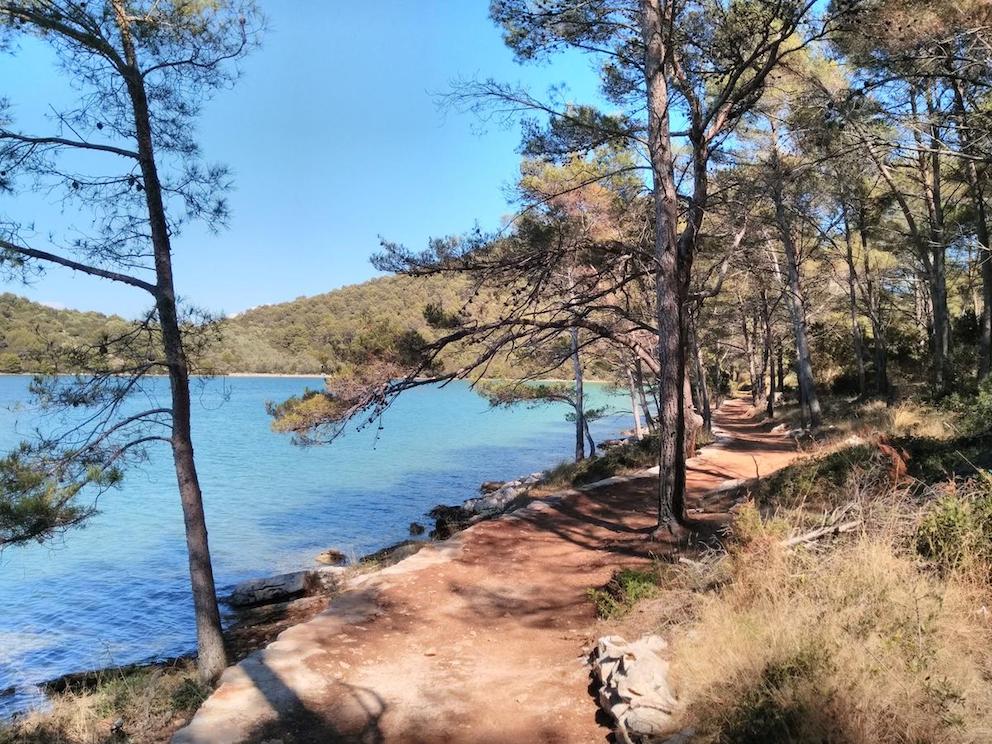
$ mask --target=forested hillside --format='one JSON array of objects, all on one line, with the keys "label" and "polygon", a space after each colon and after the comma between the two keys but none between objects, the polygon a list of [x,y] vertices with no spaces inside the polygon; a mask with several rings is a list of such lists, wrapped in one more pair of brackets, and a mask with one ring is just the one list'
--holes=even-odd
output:
[{"label": "forested hillside", "polygon": [[456,311],[468,298],[468,280],[439,277],[420,281],[409,277],[382,277],[315,296],[299,298],[290,302],[258,307],[223,321],[221,341],[208,356],[207,362],[221,372],[286,373],[320,373],[346,356],[354,355],[358,347],[374,346],[398,332],[413,328],[425,334],[430,333],[423,312],[428,304],[438,304],[449,311]]},{"label": "forested hillside", "polygon": [[101,339],[127,327],[128,322],[119,316],[109,316],[99,313],[53,308],[10,293],[2,293],[0,297],[0,372],[7,373],[27,372],[46,369],[51,350],[84,344],[93,345],[100,343]]},{"label": "forested hillside", "polygon": [[[469,282],[463,278],[437,277],[421,280],[400,276],[386,276],[319,295],[256,308],[219,321],[220,339],[210,345],[200,366],[223,373],[321,373],[364,348],[371,349],[394,338],[395,334],[412,328],[429,337],[438,332],[430,329],[423,313],[428,304],[454,313],[469,299]],[[128,326],[128,320],[95,312],[55,309],[10,293],[0,294],[0,373],[34,372],[46,369],[53,349],[96,345]],[[457,351],[445,357],[445,364],[457,363],[459,355]],[[505,363],[496,362],[490,373],[506,372]]]}]

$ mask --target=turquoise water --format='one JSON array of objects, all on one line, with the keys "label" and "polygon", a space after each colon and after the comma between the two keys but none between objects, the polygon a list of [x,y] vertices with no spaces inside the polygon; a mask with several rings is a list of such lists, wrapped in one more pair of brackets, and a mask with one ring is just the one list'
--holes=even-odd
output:
[{"label": "turquoise water", "polygon": [[[575,433],[562,406],[494,411],[464,383],[410,391],[385,413],[382,431],[350,432],[328,447],[300,448],[270,430],[264,405],[318,385],[320,380],[295,378],[227,378],[208,381],[194,393],[194,436],[218,588],[222,596],[239,580],[312,566],[313,556],[330,547],[358,556],[407,537],[410,522],[429,524],[424,512],[439,503],[455,504],[476,494],[480,481],[506,479],[539,470],[573,455]],[[149,461],[128,472],[123,486],[100,497],[100,513],[82,529],[71,531],[54,544],[9,548],[0,555],[0,715],[30,703],[33,684],[70,672],[190,652],[195,639],[180,508],[168,449],[153,449]],[[0,382],[0,449],[7,451],[44,420],[18,404],[26,399],[28,377],[1,377]],[[593,384],[590,407],[610,403],[618,412],[592,424],[594,438],[610,437],[630,425],[629,403]],[[166,380],[153,380],[151,394],[167,397]]]}]

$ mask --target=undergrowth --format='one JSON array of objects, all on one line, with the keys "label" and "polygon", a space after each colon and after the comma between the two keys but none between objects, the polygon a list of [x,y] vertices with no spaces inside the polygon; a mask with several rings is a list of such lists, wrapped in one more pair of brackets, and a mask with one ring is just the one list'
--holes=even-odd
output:
[{"label": "undergrowth", "polygon": [[595,605],[598,616],[603,619],[614,619],[624,616],[637,602],[654,596],[658,590],[660,577],[658,570],[652,569],[647,570],[626,568],[616,572],[604,588],[590,588],[586,593]]},{"label": "undergrowth", "polygon": [[[692,579],[680,583],[696,590],[656,588],[663,606],[679,600],[681,622],[666,624],[671,642],[671,683],[682,702],[676,724],[695,732],[693,740],[715,744],[784,744],[792,742],[910,744],[992,741],[992,622],[992,479],[979,451],[986,436],[962,415],[925,418],[932,409],[909,404],[892,410],[871,403],[860,420],[841,430],[828,447],[760,481],[736,516],[721,553],[669,568]],[[855,522],[853,531],[789,545],[789,537],[812,534],[818,526]]]},{"label": "undergrowth", "polygon": [[50,695],[51,710],[30,713],[0,727],[0,744],[121,744],[128,742],[154,744],[168,742],[173,731],[193,714],[209,692],[198,680],[193,662],[181,661],[173,664],[104,671],[87,677],[84,683],[69,685],[66,689]]},{"label": "undergrowth", "polygon": [[[719,563],[719,590],[694,594],[693,621],[675,628],[672,676],[681,698],[687,702],[681,722],[696,729],[699,741],[740,744],[784,744],[788,742],[980,742],[992,740],[987,711],[992,709],[992,632],[985,609],[992,598],[987,581],[976,580],[976,573],[958,569],[986,560],[981,552],[959,560],[973,539],[954,540],[969,529],[936,531],[945,550],[922,561],[911,537],[921,529],[911,520],[893,520],[886,529],[866,529],[846,541],[791,550],[783,547],[781,537],[791,526],[787,518],[765,519],[753,505],[739,522],[725,557]],[[931,560],[949,554],[955,557],[935,572]]]},{"label": "undergrowth", "polygon": [[[651,434],[640,440],[630,441],[607,448],[597,455],[578,462],[563,462],[545,472],[545,485],[549,486],[564,487],[585,485],[614,476],[637,470],[641,470],[658,465],[658,438],[656,434]],[[701,429],[697,433],[696,443],[697,449],[715,441],[711,432]]]}]

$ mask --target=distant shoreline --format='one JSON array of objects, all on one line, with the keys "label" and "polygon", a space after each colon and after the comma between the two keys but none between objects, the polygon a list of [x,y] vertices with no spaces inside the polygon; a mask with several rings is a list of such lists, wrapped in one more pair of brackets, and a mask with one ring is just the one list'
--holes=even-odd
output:
[{"label": "distant shoreline", "polygon": [[[218,373],[210,375],[191,375],[191,378],[223,378],[227,377],[236,378],[286,378],[309,379],[323,379],[327,376],[322,373],[268,373],[233,372],[229,373]],[[532,383],[571,383],[575,381],[567,378],[542,378],[525,381]],[[25,371],[21,372],[0,372],[0,377],[16,376],[27,377],[38,375],[47,375],[43,372]],[[585,378],[584,383],[601,384],[614,384],[606,380],[591,378]],[[514,382],[513,378],[497,377],[483,379],[489,381],[503,381]],[[168,377],[164,374],[156,374],[148,373],[146,377]],[[70,376],[77,373],[65,373],[61,376]],[[463,380],[469,382],[473,381]]]}]

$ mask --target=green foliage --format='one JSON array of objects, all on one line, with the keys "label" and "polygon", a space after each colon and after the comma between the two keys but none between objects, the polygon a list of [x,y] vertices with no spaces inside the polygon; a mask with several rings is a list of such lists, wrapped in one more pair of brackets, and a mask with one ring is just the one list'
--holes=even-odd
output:
[{"label": "green foliage", "polygon": [[23,442],[19,448],[0,459],[0,546],[42,540],[62,530],[79,524],[96,511],[91,504],[80,504],[77,498],[84,487],[106,488],[120,484],[122,475],[116,467],[104,467],[86,457],[72,452],[53,457],[44,455],[40,450]]},{"label": "green foliage", "polygon": [[831,508],[849,499],[855,483],[862,485],[865,478],[878,482],[889,482],[879,477],[886,472],[886,459],[876,446],[866,444],[843,448],[822,456],[802,459],[761,480],[754,489],[754,497],[760,506],[793,509],[806,507]]},{"label": "green foliage", "polygon": [[955,486],[930,506],[917,531],[916,545],[918,552],[944,571],[976,569],[986,574],[992,564],[992,480],[987,476]]},{"label": "green foliage", "polygon": [[539,383],[525,384],[500,380],[484,382],[476,386],[476,391],[488,400],[493,407],[508,407],[520,404],[527,404],[531,406],[538,406],[548,403],[561,402],[572,403],[574,399],[574,385],[566,383]]},{"label": "green foliage", "polygon": [[[401,351],[416,353],[418,346],[459,328],[461,316],[448,308],[461,308],[473,298],[470,283],[462,277],[420,277],[388,276],[318,295],[252,309],[211,324],[211,334],[194,356],[199,370],[218,373],[304,374],[323,375],[349,371],[394,344]],[[8,293],[0,295],[0,373],[50,372],[56,359],[61,373],[76,372],[94,360],[79,358],[81,348],[94,355],[106,347],[107,339],[119,337],[135,326],[130,320],[98,313],[54,309]],[[443,353],[440,363],[446,371],[465,364],[475,354],[469,346],[457,343]],[[488,377],[517,377],[526,363],[497,356],[487,367]],[[481,309],[482,320],[495,310]]]},{"label": "green foliage", "polygon": [[803,740],[804,725],[816,710],[808,705],[825,691],[818,689],[822,674],[829,662],[824,649],[804,648],[785,658],[769,661],[756,677],[751,688],[746,691],[735,708],[727,712],[726,719],[716,739],[721,744],[788,744]]},{"label": "green foliage", "polygon": [[657,453],[658,441],[656,436],[652,435],[638,441],[625,443],[608,448],[603,454],[583,460],[577,463],[563,463],[546,472],[547,483],[563,485],[582,485],[595,482],[629,470],[642,469],[657,464]]},{"label": "green foliage", "polygon": [[909,474],[926,483],[933,483],[959,476],[969,477],[992,468],[992,431],[977,435],[960,437],[947,440],[941,440],[929,438],[908,438],[896,440],[896,444],[909,454]]},{"label": "green foliage", "polygon": [[627,568],[617,571],[604,588],[592,588],[587,591],[587,596],[594,602],[598,617],[605,619],[615,619],[624,615],[639,601],[650,598],[657,593],[659,584],[659,575],[657,570],[646,570]]},{"label": "green foliage", "polygon": [[0,294],[0,373],[11,373],[48,371],[60,351],[82,347],[99,347],[108,337],[120,335],[131,327],[131,323],[118,316],[109,316],[98,313],[55,309],[9,293]]},{"label": "green foliage", "polygon": [[[64,678],[47,690],[51,706],[46,712],[36,712],[0,724],[0,744],[86,744],[118,742],[167,742],[174,731],[177,721],[186,720],[206,699],[210,689],[198,682],[192,661],[183,660],[159,665],[140,665],[110,669]],[[120,722],[120,732],[111,732],[113,722]]]}]

